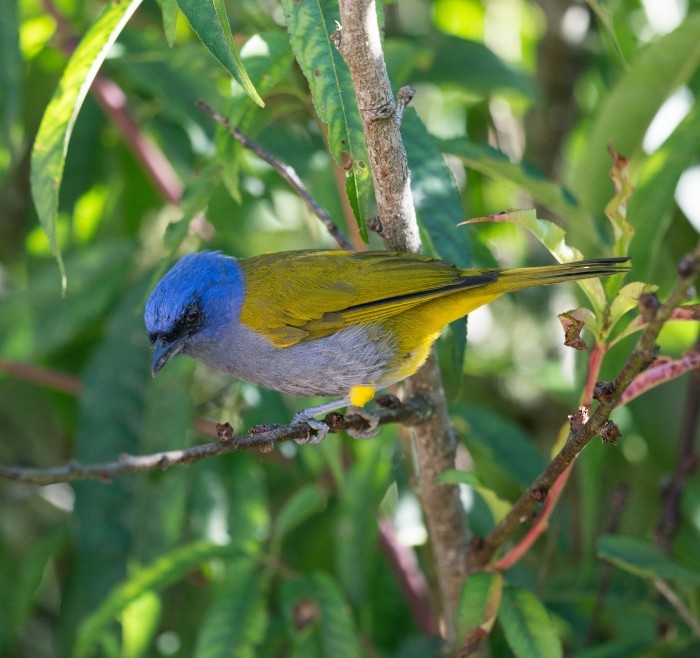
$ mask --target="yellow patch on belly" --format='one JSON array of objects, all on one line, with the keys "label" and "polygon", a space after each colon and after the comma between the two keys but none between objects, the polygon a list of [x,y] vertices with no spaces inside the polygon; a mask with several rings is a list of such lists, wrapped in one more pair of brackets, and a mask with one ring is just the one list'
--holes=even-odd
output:
[{"label": "yellow patch on belly", "polygon": [[349,398],[352,406],[361,407],[365,406],[374,396],[376,389],[372,386],[357,385],[352,387],[349,394]]}]

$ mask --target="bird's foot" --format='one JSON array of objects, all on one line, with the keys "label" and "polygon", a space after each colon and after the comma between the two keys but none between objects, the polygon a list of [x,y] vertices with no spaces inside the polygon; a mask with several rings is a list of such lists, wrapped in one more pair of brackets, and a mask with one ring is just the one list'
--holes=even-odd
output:
[{"label": "bird's foot", "polygon": [[351,406],[347,410],[347,415],[353,414],[358,416],[367,422],[368,426],[360,429],[356,429],[348,428],[347,431],[350,436],[355,439],[370,439],[376,437],[379,433],[379,418],[377,415],[367,411],[363,408]]},{"label": "bird's foot", "polygon": [[307,437],[299,439],[294,439],[296,443],[302,445],[315,445],[319,443],[326,437],[330,430],[329,425],[325,422],[318,420],[314,416],[325,414],[335,411],[340,408],[347,407],[350,401],[346,398],[337,400],[299,411],[294,416],[292,423],[306,423],[316,433],[312,433]]},{"label": "bird's foot", "polygon": [[293,416],[292,424],[307,424],[311,430],[306,437],[294,439],[297,444],[302,445],[314,445],[318,444],[325,439],[329,432],[329,426],[324,422],[307,415],[304,411],[300,411]]}]

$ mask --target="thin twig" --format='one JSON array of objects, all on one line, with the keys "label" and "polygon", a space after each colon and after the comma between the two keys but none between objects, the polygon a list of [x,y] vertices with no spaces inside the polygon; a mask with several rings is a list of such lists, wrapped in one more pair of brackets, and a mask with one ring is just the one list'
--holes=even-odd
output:
[{"label": "thin twig", "polygon": [[679,265],[679,278],[668,298],[649,319],[646,329],[639,339],[635,349],[614,381],[609,395],[599,399],[599,405],[589,418],[578,414],[573,417],[569,436],[563,448],[531,486],[526,490],[507,515],[488,536],[475,543],[468,560],[470,570],[482,569],[491,559],[500,546],[529,518],[533,509],[547,494],[559,477],[594,436],[611,433],[613,437],[616,428],[609,418],[624,392],[638,374],[650,365],[655,358],[657,350],[656,341],[661,329],[676,307],[686,300],[694,280],[700,270],[700,243],[694,252],[684,257]]},{"label": "thin twig", "polygon": [[[81,464],[74,461],[56,467],[46,468],[35,468],[0,464],[0,477],[38,485],[45,485],[78,480],[95,479],[110,481],[116,477],[133,473],[158,469],[164,470],[180,464],[188,465],[204,459],[242,450],[259,449],[266,453],[278,443],[295,439],[307,439],[313,430],[304,422],[285,425],[263,425],[254,427],[245,435],[234,437],[232,428],[229,424],[218,425],[219,440],[185,449],[168,451],[139,456],[124,454],[120,455],[117,461],[98,464]],[[402,423],[410,426],[420,424],[430,417],[431,411],[426,399],[415,397],[402,404],[377,409],[375,414],[379,425],[394,423]],[[330,432],[335,433],[345,430],[358,430],[367,429],[367,419],[354,414],[343,415],[334,412],[326,417]]]},{"label": "thin twig", "polygon": [[671,605],[688,626],[696,638],[700,639],[700,621],[693,613],[681,598],[664,580],[658,578],[653,580],[654,587]]},{"label": "thin twig", "polygon": [[353,250],[353,245],[340,230],[331,218],[310,193],[294,169],[281,161],[252,140],[238,129],[232,126],[228,119],[200,99],[196,104],[197,108],[209,116],[226,129],[228,133],[236,139],[246,148],[252,151],[279,173],[287,182],[304,200],[312,211],[320,220],[341,248],[347,250]]}]

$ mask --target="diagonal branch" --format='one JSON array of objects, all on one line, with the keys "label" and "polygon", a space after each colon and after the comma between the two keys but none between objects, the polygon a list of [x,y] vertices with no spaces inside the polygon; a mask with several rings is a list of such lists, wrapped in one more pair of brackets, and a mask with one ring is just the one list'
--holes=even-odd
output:
[{"label": "diagonal branch", "polygon": [[679,278],[667,299],[648,320],[647,327],[640,337],[636,347],[605,394],[598,396],[598,406],[589,418],[586,408],[581,410],[571,418],[571,429],[565,445],[543,472],[523,494],[507,515],[492,531],[488,536],[476,542],[469,558],[469,570],[477,570],[486,566],[500,546],[512,536],[530,516],[536,505],[545,499],[559,476],[570,466],[577,456],[593,437],[600,435],[604,440],[613,441],[620,433],[609,417],[636,376],[650,366],[656,357],[658,347],[656,341],[665,322],[671,317],[674,310],[688,298],[693,283],[700,270],[700,242],[694,252],[684,257],[678,267]]},{"label": "diagonal branch", "polygon": [[199,100],[196,104],[197,108],[211,117],[226,130],[246,148],[252,151],[279,173],[284,179],[304,200],[312,211],[322,223],[341,248],[350,251],[354,250],[353,246],[333,221],[326,210],[322,208],[306,187],[294,169],[289,165],[282,162],[231,124],[228,119],[215,110],[203,101]]}]

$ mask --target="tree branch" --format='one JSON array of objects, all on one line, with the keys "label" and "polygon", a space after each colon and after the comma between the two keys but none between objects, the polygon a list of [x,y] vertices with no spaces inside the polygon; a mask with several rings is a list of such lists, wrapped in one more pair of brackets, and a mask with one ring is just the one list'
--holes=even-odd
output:
[{"label": "tree branch", "polygon": [[310,193],[296,172],[293,167],[282,162],[239,130],[231,125],[228,119],[200,99],[196,105],[198,109],[210,116],[219,124],[225,128],[229,134],[239,141],[244,147],[252,151],[279,173],[287,182],[304,200],[312,211],[322,223],[341,248],[350,251],[354,250],[353,245],[340,230],[327,212]]},{"label": "tree branch", "polygon": [[594,436],[600,435],[604,441],[613,442],[620,433],[609,418],[624,393],[638,374],[651,365],[656,357],[658,347],[656,341],[663,326],[675,309],[687,299],[694,280],[700,271],[700,242],[694,252],[684,257],[678,267],[679,277],[668,298],[648,320],[646,329],[639,338],[637,345],[611,386],[606,387],[605,394],[598,395],[598,405],[594,413],[589,418],[587,409],[583,408],[571,418],[571,429],[565,445],[543,472],[523,494],[507,515],[488,536],[476,542],[469,558],[469,570],[477,570],[486,566],[500,546],[515,533],[530,516],[536,504],[544,500],[559,476],[569,467],[576,457]]},{"label": "tree branch", "polygon": [[[401,138],[395,104],[383,57],[375,3],[371,0],[340,0],[341,28],[337,33],[337,46],[350,71],[364,128],[378,209],[378,219],[374,226],[389,249],[417,253],[420,249],[420,239],[410,187],[410,177],[405,149]],[[456,443],[449,421],[442,382],[436,358],[432,355],[419,372],[405,382],[406,396],[420,395],[427,399],[434,413],[431,419],[413,432],[419,479],[419,494],[429,533],[437,577],[446,639],[453,645],[456,639],[455,615],[466,571],[464,557],[467,551],[467,528],[457,486],[436,484],[437,475],[455,467]]]},{"label": "tree branch", "polygon": [[[95,479],[110,481],[116,477],[133,473],[157,469],[165,470],[177,465],[188,465],[204,459],[242,450],[259,449],[264,452],[269,451],[278,443],[295,439],[307,439],[313,430],[304,422],[285,425],[261,425],[251,428],[247,434],[234,438],[233,430],[228,423],[217,425],[218,441],[204,444],[181,450],[174,450],[138,456],[126,454],[120,455],[117,461],[98,464],[83,464],[73,461],[60,466],[48,468],[30,468],[0,464],[0,477],[40,485],[45,485],[78,480]],[[377,398],[378,403],[388,405],[376,410],[377,424],[401,423],[411,426],[423,423],[431,416],[431,410],[427,400],[416,396],[403,404],[391,395]],[[324,419],[332,434],[345,430],[367,430],[369,421],[359,415],[351,414],[344,416],[339,413],[331,413]]]}]

